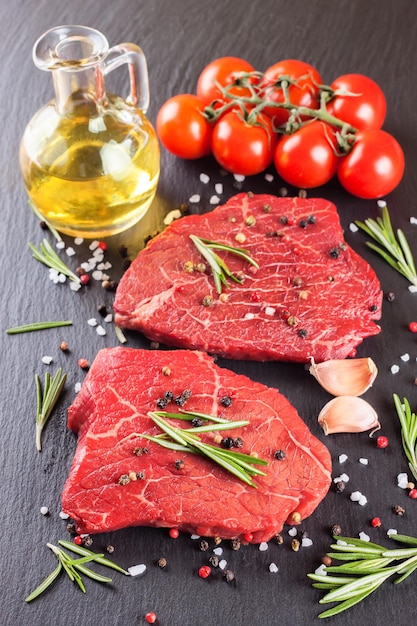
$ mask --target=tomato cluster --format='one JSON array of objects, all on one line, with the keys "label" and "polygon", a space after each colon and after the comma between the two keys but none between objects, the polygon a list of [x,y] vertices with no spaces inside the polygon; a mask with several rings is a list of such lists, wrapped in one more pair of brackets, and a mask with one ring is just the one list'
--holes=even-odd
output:
[{"label": "tomato cluster", "polygon": [[377,198],[389,194],[399,183],[404,173],[404,154],[397,140],[382,128],[386,112],[386,102],[383,90],[370,78],[360,74],[349,74],[336,78],[329,86],[325,85],[317,69],[305,62],[293,59],[280,61],[261,73],[245,60],[237,57],[222,57],[208,64],[199,75],[195,94],[182,94],[174,96],[163,104],[157,116],[156,127],[162,145],[175,155],[184,159],[195,159],[212,154],[221,167],[235,174],[252,175],[261,173],[273,163],[280,177],[287,183],[300,188],[311,188],[321,186],[337,175],[342,186],[350,193],[361,198]]}]

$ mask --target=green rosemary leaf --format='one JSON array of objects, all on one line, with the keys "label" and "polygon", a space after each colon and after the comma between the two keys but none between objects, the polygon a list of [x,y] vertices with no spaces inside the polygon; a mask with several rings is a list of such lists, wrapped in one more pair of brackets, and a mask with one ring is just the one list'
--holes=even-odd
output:
[{"label": "green rosemary leaf", "polygon": [[398,395],[394,393],[393,397],[395,406],[401,427],[402,440],[404,452],[409,462],[409,467],[415,479],[417,479],[417,415],[413,412],[411,410],[409,402],[407,398],[403,398],[403,404]]},{"label": "green rosemary leaf", "polygon": [[178,413],[172,413],[161,411],[155,411],[154,413],[159,416],[169,418],[183,420],[192,421],[196,417],[209,421],[215,422],[220,424],[225,423],[230,423],[230,420],[223,418],[203,413],[192,411],[182,411]]},{"label": "green rosemary leaf", "polygon": [[107,583],[111,583],[112,579],[108,577],[102,575],[80,564],[75,564],[74,562],[73,567],[75,567],[82,574],[96,581],[97,582]]},{"label": "green rosemary leaf", "polygon": [[42,594],[56,579],[62,570],[62,565],[60,561],[57,566],[44,580],[33,592],[26,597],[25,601],[30,602]]},{"label": "green rosemary leaf", "polygon": [[23,325],[7,329],[6,333],[10,335],[23,333],[41,330],[60,327],[72,325],[72,321],[68,320],[63,321],[59,321],[39,322]]},{"label": "green rosemary leaf", "polygon": [[207,446],[206,446],[200,442],[195,442],[194,446],[217,464],[219,465],[238,478],[247,484],[253,487],[256,487],[256,485],[247,474],[241,467],[241,466],[231,460],[226,459],[222,456],[213,451]]},{"label": "green rosemary leaf", "polygon": [[374,592],[377,587],[372,587],[343,602],[332,608],[325,611],[318,615],[319,618],[324,618],[331,617],[344,611],[359,603],[372,593]]},{"label": "green rosemary leaf", "polygon": [[31,243],[28,244],[34,258],[45,265],[68,277],[71,280],[80,284],[80,278],[63,262],[47,240],[45,238],[38,249]]},{"label": "green rosemary leaf", "polygon": [[212,250],[220,250],[232,254],[241,258],[258,269],[258,264],[249,254],[247,250],[230,246],[192,235],[189,237],[200,253],[211,267],[217,292],[220,294],[222,291],[222,286],[228,287],[227,277],[238,283],[242,282],[229,268],[223,259],[222,259]]},{"label": "green rosemary leaf", "polygon": [[150,441],[152,441],[168,449],[184,452],[189,452],[188,446],[185,446],[165,439],[159,436],[152,436],[145,434],[141,434],[140,436]]},{"label": "green rosemary leaf", "polygon": [[40,380],[39,375],[35,375],[37,402],[36,427],[36,446],[38,451],[42,450],[41,439],[42,432],[57,402],[66,382],[67,375],[62,373],[62,368],[59,368],[52,379],[48,371],[45,376],[43,395]]},{"label": "green rosemary leaf", "polygon": [[[398,578],[395,581],[394,579],[394,584],[399,584],[402,582],[417,569],[417,563],[415,563],[410,567],[408,567],[404,573]],[[399,570],[399,574],[400,572],[402,570]]]},{"label": "green rosemary leaf", "polygon": [[192,432],[197,433],[217,431],[241,428],[248,425],[250,422],[247,420],[238,420],[234,421],[230,421],[226,424],[218,423],[206,425],[195,427],[193,427]]},{"label": "green rosemary leaf", "polygon": [[398,542],[417,546],[417,538],[415,537],[408,536],[399,534],[391,534],[389,539],[392,539]]},{"label": "green rosemary leaf", "polygon": [[399,228],[396,236],[393,230],[388,209],[385,205],[382,211],[382,216],[374,220],[370,218],[364,222],[356,221],[356,225],[360,228],[370,237],[383,247],[381,248],[371,242],[366,242],[368,246],[383,257],[388,264],[401,274],[413,285],[417,285],[417,275],[415,262],[408,242],[403,232]]},{"label": "green rosemary leaf", "polygon": [[116,564],[112,561],[104,557],[93,552],[82,546],[78,546],[72,542],[64,540],[60,540],[58,543],[62,546],[75,553],[86,556],[94,556],[94,561],[109,568],[113,569],[125,575],[129,575],[129,573],[125,570]]}]

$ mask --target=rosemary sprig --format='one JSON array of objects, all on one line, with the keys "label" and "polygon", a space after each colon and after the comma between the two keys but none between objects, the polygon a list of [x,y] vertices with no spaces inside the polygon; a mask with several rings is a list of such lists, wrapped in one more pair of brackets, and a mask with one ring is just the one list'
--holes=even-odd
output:
[{"label": "rosemary sprig", "polygon": [[23,325],[7,329],[6,333],[10,335],[41,330],[72,325],[72,321],[68,320],[63,321],[59,321],[39,322]]},{"label": "rosemary sprig", "polygon": [[323,604],[328,603],[338,603],[334,607],[323,612],[317,617],[324,618],[331,617],[348,609],[361,601],[376,590],[389,578],[394,575],[400,575],[394,582],[397,584],[401,582],[417,568],[417,538],[393,534],[389,537],[399,542],[415,546],[410,548],[388,550],[384,547],[361,539],[342,537],[334,537],[334,539],[343,542],[330,545],[334,552],[329,552],[328,556],[332,559],[342,561],[342,565],[328,566],[324,567],[326,574],[308,574],[309,578],[314,581],[313,587],[328,591],[319,602]]},{"label": "rosemary sprig", "polygon": [[259,268],[258,264],[249,254],[247,250],[230,246],[198,237],[190,234],[190,238],[200,253],[208,263],[211,268],[217,292],[222,293],[223,285],[226,289],[229,285],[228,278],[240,284],[243,281],[236,276],[214,250],[219,250],[230,253],[243,259],[254,267]]},{"label": "rosemary sprig", "polygon": [[382,216],[374,220],[370,218],[364,222],[356,221],[356,225],[360,228],[380,245],[377,245],[372,242],[365,242],[368,246],[384,258],[387,263],[406,278],[412,285],[417,285],[417,273],[414,258],[407,240],[402,230],[397,228],[397,239],[393,230],[390,217],[386,204],[382,209]]},{"label": "rosemary sprig", "polygon": [[41,441],[41,437],[43,429],[50,416],[53,409],[64,387],[67,375],[62,373],[62,368],[59,368],[53,377],[48,373],[50,372],[45,373],[44,385],[43,392],[40,378],[37,374],[35,375],[37,402],[36,425],[36,446],[38,451],[40,452],[42,448]]},{"label": "rosemary sprig", "polygon": [[398,417],[400,421],[401,427],[402,442],[404,451],[409,463],[409,467],[415,479],[417,480],[417,415],[413,412],[411,410],[409,402],[406,398],[403,398],[403,403],[401,403],[399,396],[396,394],[393,395],[394,402]]},{"label": "rosemary sprig", "polygon": [[127,571],[118,566],[108,559],[104,558],[104,554],[97,554],[81,546],[77,546],[67,541],[59,541],[59,544],[76,553],[83,556],[79,558],[73,559],[62,549],[49,543],[47,545],[52,551],[58,559],[58,565],[45,579],[24,601],[29,602],[40,596],[58,577],[62,570],[66,572],[71,581],[75,582],[85,594],[86,590],[81,575],[86,576],[97,582],[106,583],[111,583],[112,579],[108,577],[104,576],[85,566],[85,563],[93,561],[129,576]]},{"label": "rosemary sprig", "polygon": [[[183,412],[177,414],[161,411],[157,412],[151,412],[147,414],[162,431],[161,435],[153,436],[145,434],[139,435],[169,449],[202,455],[208,458],[250,486],[257,487],[251,478],[255,476],[265,476],[264,472],[256,467],[256,465],[265,466],[269,463],[263,459],[228,449],[224,449],[201,441],[199,434],[212,431],[228,430],[245,426],[249,424],[248,420],[230,421],[201,413]],[[207,421],[211,421],[215,423],[187,429],[174,426],[168,422],[166,418],[190,420],[197,416]]]},{"label": "rosemary sprig", "polygon": [[41,244],[40,243],[39,249],[29,242],[29,247],[32,252],[34,258],[45,265],[68,277],[71,280],[80,284],[80,278],[62,261],[49,242],[45,238]]}]

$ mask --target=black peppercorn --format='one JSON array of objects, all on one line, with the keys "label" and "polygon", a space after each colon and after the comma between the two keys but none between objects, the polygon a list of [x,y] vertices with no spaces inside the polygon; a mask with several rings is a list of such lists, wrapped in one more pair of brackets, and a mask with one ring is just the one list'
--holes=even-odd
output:
[{"label": "black peppercorn", "polygon": [[207,540],[202,540],[200,543],[200,550],[203,551],[207,551],[209,547],[209,544]]},{"label": "black peppercorn", "polygon": [[341,535],[342,531],[341,526],[337,524],[334,524],[331,528],[331,534],[335,536],[337,536]]},{"label": "black peppercorn", "polygon": [[335,247],[329,251],[329,253],[330,257],[336,259],[339,257],[340,253],[340,252],[339,248]]},{"label": "black peppercorn", "polygon": [[234,447],[234,439],[230,437],[227,437],[222,439],[221,444],[223,448],[230,449]]},{"label": "black peppercorn", "polygon": [[334,484],[335,486],[335,490],[337,493],[341,493],[344,491],[345,487],[346,486],[344,482],[340,480]]},{"label": "black peppercorn", "polygon": [[232,399],[230,396],[226,395],[220,399],[220,404],[226,408],[232,405]]},{"label": "black peppercorn", "polygon": [[180,470],[182,470],[185,466],[185,462],[181,459],[176,459],[174,465],[175,465],[175,469]]},{"label": "black peppercorn", "polygon": [[284,450],[278,449],[274,454],[274,458],[278,460],[283,460],[286,458],[286,454]]}]

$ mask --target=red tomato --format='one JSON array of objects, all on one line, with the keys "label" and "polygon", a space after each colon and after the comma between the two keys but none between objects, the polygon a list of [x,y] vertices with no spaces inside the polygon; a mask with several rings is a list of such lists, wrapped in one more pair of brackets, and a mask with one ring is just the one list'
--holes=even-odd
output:
[{"label": "red tomato", "polygon": [[196,159],[210,154],[211,146],[212,127],[203,115],[204,104],[197,96],[190,94],[181,94],[172,97],[163,104],[158,113],[156,120],[156,129],[162,144],[165,148],[178,157],[185,159]]},{"label": "red tomato", "polygon": [[272,128],[272,120],[266,116],[259,114],[255,123],[250,123],[244,120],[241,113],[233,110],[223,115],[215,125],[213,130],[212,145],[212,152],[218,163],[226,170],[232,173],[246,175],[253,175],[261,172],[266,169],[273,159],[274,150],[277,140]]},{"label": "red tomato", "polygon": [[284,181],[294,186],[304,188],[312,188],[325,184],[335,175],[340,157],[337,156],[337,144],[333,129],[323,122],[315,121],[307,124],[291,135],[285,135],[279,140],[274,157],[274,162],[278,173]]},{"label": "red tomato", "polygon": [[339,77],[334,80],[330,86],[334,91],[345,91],[355,95],[337,95],[327,103],[327,109],[329,113],[353,126],[355,129],[363,130],[372,128],[379,129],[382,127],[385,117],[386,111],[386,100],[383,92],[379,85],[370,78],[360,74],[348,74]]},{"label": "red tomato", "polygon": [[[276,84],[281,77],[285,76],[296,82],[290,85],[288,89],[289,98],[292,104],[315,109],[319,108],[319,87],[323,82],[321,76],[317,70],[309,64],[299,60],[290,59],[281,61],[273,65],[266,70],[260,85],[264,90],[264,95],[265,99],[278,103],[284,103],[284,93],[282,87]],[[279,126],[286,123],[289,115],[287,110],[271,106],[264,109],[263,112],[274,118],[274,125]]]},{"label": "red tomato", "polygon": [[[198,97],[202,99],[206,105],[217,99],[222,99],[222,94],[216,83],[224,87],[233,83],[237,76],[241,73],[249,73],[255,71],[252,65],[243,59],[229,56],[231,57],[222,57],[213,61],[206,66],[201,73],[198,79],[196,91]],[[243,96],[250,96],[249,90],[241,87],[232,88],[232,94]]]},{"label": "red tomato", "polygon": [[395,138],[387,132],[377,129],[367,129],[357,133],[352,149],[340,162],[338,168],[338,177],[341,184],[348,192],[360,198],[369,199],[382,197],[389,193],[398,185],[402,178],[404,170],[404,154],[401,147]]}]

